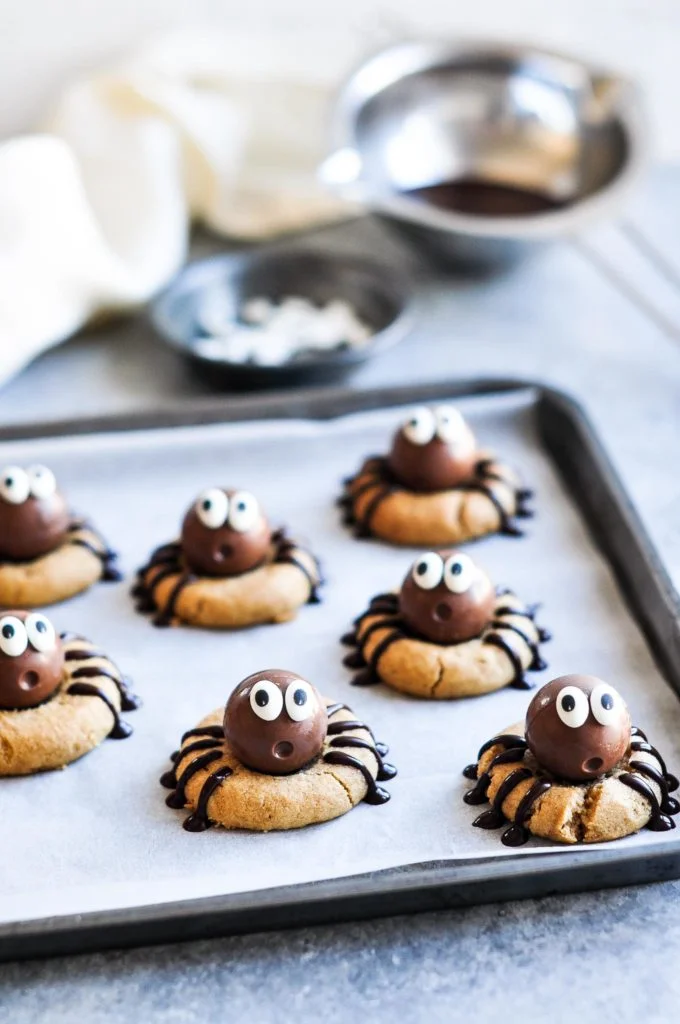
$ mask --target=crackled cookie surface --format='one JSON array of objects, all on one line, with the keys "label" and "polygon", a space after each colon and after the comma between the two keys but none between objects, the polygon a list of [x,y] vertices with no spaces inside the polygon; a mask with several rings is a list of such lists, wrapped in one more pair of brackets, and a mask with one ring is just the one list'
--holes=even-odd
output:
[{"label": "crackled cookie surface", "polygon": [[255,497],[250,492],[211,488],[201,493],[185,515],[180,540],[160,547],[154,551],[148,563],[139,570],[134,592],[140,611],[154,613],[154,625],[165,626],[180,623],[213,628],[239,628],[257,624],[289,621],[305,603],[317,603],[321,576],[319,563],[312,554],[287,537],[283,530],[272,531]]},{"label": "crackled cookie surface", "polygon": [[630,835],[645,827],[660,832],[676,827],[672,816],[680,811],[680,803],[669,794],[678,788],[678,780],[668,772],[663,758],[641,730],[631,726],[627,708],[615,689],[596,677],[576,675],[555,679],[535,695],[524,723],[517,724],[486,742],[479,751],[477,763],[466,767],[464,774],[477,782],[463,797],[468,804],[477,805],[489,801],[492,806],[477,817],[472,824],[483,829],[504,829],[500,841],[509,846],[522,845],[531,835],[566,843],[610,841]]},{"label": "crackled cookie surface", "polygon": [[441,407],[417,409],[396,433],[390,453],[386,457],[372,456],[366,460],[357,474],[347,479],[340,502],[346,525],[353,526],[358,537],[374,536],[392,543],[413,546],[456,544],[497,532],[518,536],[522,533],[515,520],[532,515],[526,504],[533,492],[523,487],[512,469],[477,448],[474,436],[458,411],[450,406]]},{"label": "crackled cookie surface", "polygon": [[346,666],[360,670],[353,680],[356,686],[382,682],[400,691],[422,698],[445,699],[485,694],[509,685],[529,689],[526,672],[546,668],[539,647],[550,635],[535,623],[535,607],[527,607],[511,590],[494,588],[488,576],[466,555],[458,551],[425,552],[415,560],[398,593],[384,593],[373,598],[367,611],[355,620],[354,629],[343,637],[344,644],[355,648],[345,659]]},{"label": "crackled cookie surface", "polygon": [[85,521],[72,516],[50,470],[43,466],[22,467],[10,466],[0,471],[0,605],[32,607],[57,603],[83,591],[101,579],[109,581],[120,580],[120,575],[115,567],[116,556],[93,527]]},{"label": "crackled cookie surface", "polygon": [[58,637],[50,621],[42,614],[17,610],[0,615],[0,776],[21,775],[62,767],[88,753],[106,738],[123,739],[130,735],[131,727],[120,718],[120,712],[134,710],[140,703],[114,664],[87,639],[77,636]]},{"label": "crackled cookie surface", "polygon": [[214,711],[183,736],[180,749],[172,755],[173,768],[162,776],[161,784],[172,790],[167,799],[168,806],[191,811],[183,826],[189,831],[202,831],[213,825],[259,831],[290,829],[326,821],[344,814],[362,801],[382,805],[390,796],[378,783],[395,777],[397,771],[384,760],[388,747],[376,741],[368,725],[356,719],[350,707],[324,699],[312,684],[290,671],[271,669],[250,675],[235,688],[225,708]]}]

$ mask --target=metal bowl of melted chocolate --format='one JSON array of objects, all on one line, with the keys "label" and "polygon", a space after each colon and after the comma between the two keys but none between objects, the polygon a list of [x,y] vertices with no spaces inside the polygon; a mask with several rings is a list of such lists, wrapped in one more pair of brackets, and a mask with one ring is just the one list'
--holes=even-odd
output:
[{"label": "metal bowl of melted chocolate", "polygon": [[338,96],[332,130],[332,152],[319,171],[323,181],[346,198],[363,203],[440,257],[483,264],[510,260],[540,242],[573,233],[591,221],[611,214],[642,168],[645,145],[644,119],[636,86],[623,78],[574,59],[530,47],[465,43],[413,43],[395,46],[376,55],[356,71]]}]

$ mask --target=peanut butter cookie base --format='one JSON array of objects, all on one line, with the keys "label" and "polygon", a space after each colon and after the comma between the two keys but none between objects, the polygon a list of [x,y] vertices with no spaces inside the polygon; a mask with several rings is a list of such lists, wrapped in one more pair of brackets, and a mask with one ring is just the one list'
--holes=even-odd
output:
[{"label": "peanut butter cookie base", "polygon": [[91,526],[75,521],[66,538],[60,546],[53,551],[32,561],[16,563],[0,562],[0,606],[30,608],[51,605],[72,597],[86,590],[100,579],[115,581],[121,578],[115,567],[115,555],[107,546],[99,534]]},{"label": "peanut butter cookie base", "polygon": [[546,666],[539,653],[539,644],[549,639],[549,634],[534,622],[535,609],[524,605],[514,593],[506,590],[497,594],[493,619],[480,636],[466,642],[445,646],[420,639],[411,632],[399,616],[397,593],[382,594],[374,598],[368,610],[355,621],[355,630],[343,637],[343,642],[357,649],[345,658],[346,666],[361,669],[353,681],[357,686],[380,682],[404,693],[427,699],[447,699],[481,695],[509,685],[525,689],[531,687],[525,677],[526,670],[543,670]]},{"label": "peanut butter cookie base", "polygon": [[[344,705],[327,702],[329,729],[322,753],[309,766],[289,775],[269,775],[253,771],[241,763],[224,737],[222,726],[224,709],[215,710],[184,736],[180,750],[173,755],[174,768],[161,778],[162,785],[174,790],[167,799],[168,805],[176,809],[187,808],[192,812],[183,825],[189,831],[203,831],[211,825],[262,832],[293,829],[330,820],[346,813],[363,800],[377,804],[386,802],[390,795],[375,781],[394,777],[396,771],[382,760],[387,748],[375,740],[368,726],[356,720],[351,710]],[[346,758],[349,764],[337,763]]]},{"label": "peanut butter cookie base", "polygon": [[518,536],[522,534],[515,520],[533,515],[526,504],[533,493],[520,486],[519,480],[511,468],[489,456],[480,456],[473,480],[453,489],[431,493],[418,493],[407,490],[390,476],[385,458],[373,457],[366,460],[358,474],[345,482],[345,490],[340,500],[346,525],[353,526],[358,537],[372,536],[399,545],[424,547],[453,545],[498,532]]},{"label": "peanut butter cookie base", "polygon": [[88,753],[108,737],[115,739],[124,739],[133,731],[120,717],[121,710],[134,710],[140,703],[129,690],[127,684],[114,664],[90,642],[79,636],[65,639],[66,670],[61,686],[48,701],[36,707],[16,711],[0,709],[0,776],[26,775],[45,770],[61,768]]},{"label": "peanut butter cookie base", "polygon": [[668,794],[679,785],[674,776],[668,774],[662,758],[638,729],[632,729],[631,750],[615,769],[602,778],[582,783],[571,783],[556,779],[540,767],[524,742],[523,722],[510,727],[494,741],[484,745],[477,764],[465,770],[466,777],[477,778],[476,786],[465,795],[466,802],[474,805],[490,801],[492,807],[480,815],[473,824],[483,828],[505,828],[501,838],[506,845],[519,846],[531,835],[568,844],[607,842],[630,835],[645,827],[663,832],[676,826],[670,816],[679,812],[680,804]]},{"label": "peanut butter cookie base", "polygon": [[214,578],[196,576],[185,567],[179,543],[172,543],[157,549],[146,566],[139,571],[137,584],[133,591],[140,611],[155,613],[153,623],[159,627],[183,623],[206,628],[241,628],[259,624],[284,622],[293,619],[301,606],[319,601],[317,592],[321,582],[320,566],[310,552],[279,536],[274,542],[267,560],[263,565],[239,576]]}]

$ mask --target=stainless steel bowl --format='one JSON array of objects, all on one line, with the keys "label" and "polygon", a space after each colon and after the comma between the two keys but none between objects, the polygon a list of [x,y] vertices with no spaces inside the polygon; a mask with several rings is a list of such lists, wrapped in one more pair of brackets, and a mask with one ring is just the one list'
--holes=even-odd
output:
[{"label": "stainless steel bowl", "polygon": [[[191,365],[214,385],[229,388],[248,388],[295,385],[336,380],[346,376],[366,361],[391,347],[407,333],[411,324],[411,284],[400,271],[377,260],[356,257],[309,247],[281,245],[239,253],[219,255],[196,261],[181,271],[170,285],[153,303],[150,310],[151,321],[158,334],[189,359]],[[218,297],[227,324],[240,322],[239,313],[244,303],[258,295],[277,302],[289,296],[301,296],[320,306],[334,300],[345,300],[373,332],[368,343],[360,348],[341,348],[325,351],[301,351],[284,363],[274,365],[229,359],[210,353],[200,315],[202,303],[209,294]]]},{"label": "stainless steel bowl", "polygon": [[332,122],[332,152],[320,169],[321,179],[340,194],[367,206],[442,256],[484,263],[510,259],[534,243],[576,232],[593,219],[610,215],[641,170],[645,148],[644,120],[637,88],[630,81],[574,59],[530,47],[475,43],[419,43],[398,45],[376,55],[356,71],[339,94]]}]

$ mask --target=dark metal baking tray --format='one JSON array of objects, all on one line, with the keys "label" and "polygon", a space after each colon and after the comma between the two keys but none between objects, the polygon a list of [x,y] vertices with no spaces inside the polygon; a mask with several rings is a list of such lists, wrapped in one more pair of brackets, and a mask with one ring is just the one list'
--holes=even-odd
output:
[{"label": "dark metal baking tray", "polygon": [[[170,941],[434,909],[663,880],[680,876],[680,837],[643,853],[622,843],[584,855],[583,851],[458,862],[435,861],[325,881],[246,893],[121,910],[53,918],[0,926],[0,959],[6,960]],[[122,417],[67,421],[0,429],[0,442],[23,438],[288,417],[326,419],[358,411],[458,397],[532,389],[533,405],[539,437],[615,576],[620,589],[663,675],[676,693],[680,694],[680,604],[669,578],[586,415],[578,403],[563,393],[526,381],[482,379],[363,391],[323,389],[260,397],[198,402]]]}]

